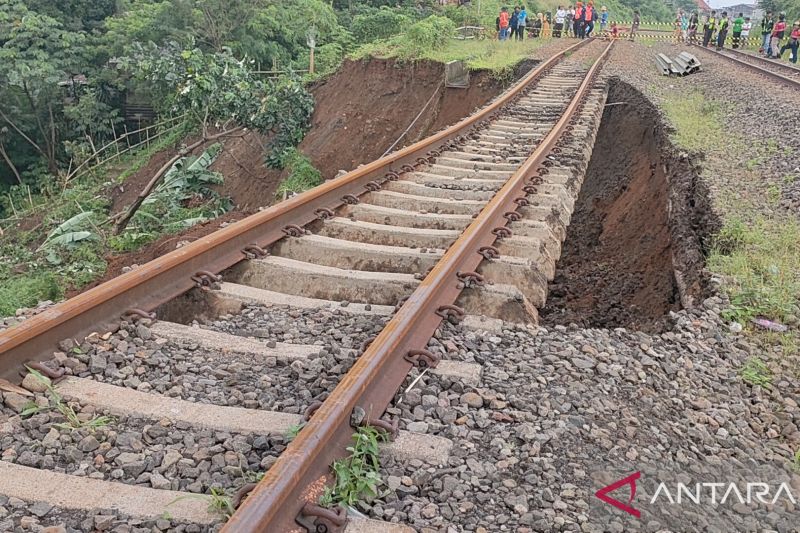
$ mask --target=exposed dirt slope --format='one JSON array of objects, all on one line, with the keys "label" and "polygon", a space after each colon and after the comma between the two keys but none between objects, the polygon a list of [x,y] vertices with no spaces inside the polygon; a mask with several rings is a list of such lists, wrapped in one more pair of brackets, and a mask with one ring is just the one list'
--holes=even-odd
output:
[{"label": "exposed dirt slope", "polygon": [[612,82],[609,102],[625,102],[606,109],[587,173],[568,232],[563,251],[542,317],[545,323],[575,323],[591,327],[625,327],[657,332],[666,325],[669,311],[676,311],[705,294],[706,285],[701,272],[704,264],[703,241],[715,223],[709,216],[707,192],[698,183],[698,175],[685,159],[675,155],[659,121],[652,120],[659,114],[642,95],[624,83]]},{"label": "exposed dirt slope", "polygon": [[[312,87],[316,102],[311,128],[300,147],[327,180],[335,176],[339,170],[349,170],[380,157],[408,127],[436,90],[436,94],[427,112],[398,144],[398,148],[415,141],[458,121],[502,92],[505,84],[485,72],[473,73],[470,89],[446,89],[439,86],[444,76],[443,64],[426,61],[412,63],[393,60],[370,59],[346,62],[336,74]],[[240,219],[262,207],[274,203],[276,189],[283,176],[281,172],[268,169],[263,164],[264,140],[260,135],[250,132],[243,136],[225,140],[225,149],[211,167],[225,176],[225,182],[219,191],[235,200],[236,210],[222,218],[190,229],[182,234],[167,236],[135,252],[108,256],[108,271],[95,285],[120,274],[123,267],[146,262],[175,249],[180,241],[191,241],[217,230],[223,222]],[[154,155],[144,167],[111,192],[114,212],[121,210],[131,202],[152,177],[155,171],[179,150],[181,145]],[[516,77],[530,70],[532,63],[526,61],[517,68]],[[181,144],[188,144],[196,139],[185,139]]]}]

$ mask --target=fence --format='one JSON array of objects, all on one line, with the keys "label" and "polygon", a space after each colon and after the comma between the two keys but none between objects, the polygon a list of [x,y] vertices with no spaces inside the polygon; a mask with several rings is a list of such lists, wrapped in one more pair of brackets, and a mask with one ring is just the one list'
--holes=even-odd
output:
[{"label": "fence", "polygon": [[[149,147],[150,143],[162,136],[175,130],[185,122],[186,114],[169,118],[152,125],[129,132],[126,125],[122,124],[123,132],[117,136],[117,129],[112,121],[111,126],[115,139],[98,149],[94,149],[94,144],[90,137],[89,140],[94,152],[72,170],[74,160],[70,162],[70,169],[64,179],[64,187],[73,180],[84,175],[98,167],[116,159],[141,147]],[[132,138],[137,139],[132,144]]]}]

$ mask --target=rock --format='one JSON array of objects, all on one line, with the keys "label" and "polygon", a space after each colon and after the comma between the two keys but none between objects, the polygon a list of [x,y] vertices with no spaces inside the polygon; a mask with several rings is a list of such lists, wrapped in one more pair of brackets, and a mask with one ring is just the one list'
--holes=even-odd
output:
[{"label": "rock", "polygon": [[427,433],[429,425],[425,422],[412,422],[407,424],[407,430],[412,432],[419,433]]},{"label": "rock", "polygon": [[78,444],[78,449],[86,453],[91,452],[99,448],[100,444],[96,438],[92,435],[88,435],[81,440]]},{"label": "rock", "polygon": [[67,533],[66,527],[62,524],[58,524],[60,525],[49,526],[42,529],[41,529],[39,533]]},{"label": "rock", "polygon": [[33,374],[29,373],[24,376],[21,386],[26,389],[32,392],[37,393],[43,393],[48,390],[47,383],[40,378]]},{"label": "rock", "polygon": [[55,446],[58,442],[60,437],[60,433],[56,428],[51,428],[47,434],[42,440],[41,442],[44,447],[49,448]]},{"label": "rock", "polygon": [[41,518],[48,514],[52,510],[53,506],[45,502],[36,502],[28,508],[29,512]]},{"label": "rock", "polygon": [[31,398],[27,398],[19,394],[11,392],[3,392],[3,398],[4,404],[18,413],[22,412],[30,402]]},{"label": "rock", "polygon": [[469,406],[475,408],[479,408],[483,406],[483,398],[478,394],[474,392],[469,392],[462,395],[460,399],[461,403]]},{"label": "rock", "polygon": [[93,374],[99,374],[104,372],[107,366],[107,358],[99,354],[95,353],[90,356],[89,363],[89,371]]},{"label": "rock", "polygon": [[154,471],[150,476],[150,483],[152,488],[156,489],[167,490],[171,488],[171,484],[169,480],[159,473]]},{"label": "rock", "polygon": [[94,526],[97,530],[101,531],[105,531],[111,528],[113,524],[116,519],[116,517],[112,515],[94,515]]}]

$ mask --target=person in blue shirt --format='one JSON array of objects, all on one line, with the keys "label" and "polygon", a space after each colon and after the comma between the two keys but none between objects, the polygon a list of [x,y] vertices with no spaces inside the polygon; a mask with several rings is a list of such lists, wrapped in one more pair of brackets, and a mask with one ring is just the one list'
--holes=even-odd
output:
[{"label": "person in blue shirt", "polygon": [[602,6],[601,9],[600,22],[601,30],[601,34],[605,33],[608,22],[608,20],[609,14],[606,6]]},{"label": "person in blue shirt", "polygon": [[517,18],[517,27],[516,40],[520,41],[524,40],[527,22],[527,12],[525,6],[521,4],[520,9]]}]

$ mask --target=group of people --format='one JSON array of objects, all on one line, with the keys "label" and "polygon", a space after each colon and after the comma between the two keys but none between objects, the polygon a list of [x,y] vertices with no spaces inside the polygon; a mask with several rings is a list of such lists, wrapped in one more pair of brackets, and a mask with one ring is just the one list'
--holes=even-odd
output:
[{"label": "group of people", "polygon": [[496,22],[499,41],[510,39],[523,40],[528,17],[525,5],[520,6],[515,6],[513,12],[509,13],[508,7],[502,7]]},{"label": "group of people", "polygon": [[[788,29],[785,13],[780,12],[776,21],[773,12],[767,12],[761,22],[761,44],[759,52],[768,58],[773,58],[780,59],[786,50],[791,50],[791,56],[790,60],[793,64],[798,62],[798,48],[800,48],[800,20],[795,21],[790,31]],[[789,38],[787,42],[781,46],[781,42],[786,36],[788,30]]]},{"label": "group of people", "polygon": [[[596,10],[593,0],[584,3],[580,1],[566,7],[558,5],[551,36],[558,38],[564,36],[568,37],[589,38],[595,29],[595,24],[599,22],[601,33],[605,33],[609,20],[609,13],[606,5]],[[525,6],[515,6],[511,12],[507,7],[502,7],[496,21],[496,27],[499,40],[506,40],[510,39],[523,40],[526,29],[530,29],[529,36],[534,37],[550,34],[550,13],[546,14],[538,13],[529,24],[528,16]],[[616,33],[616,26],[611,29]]]}]

